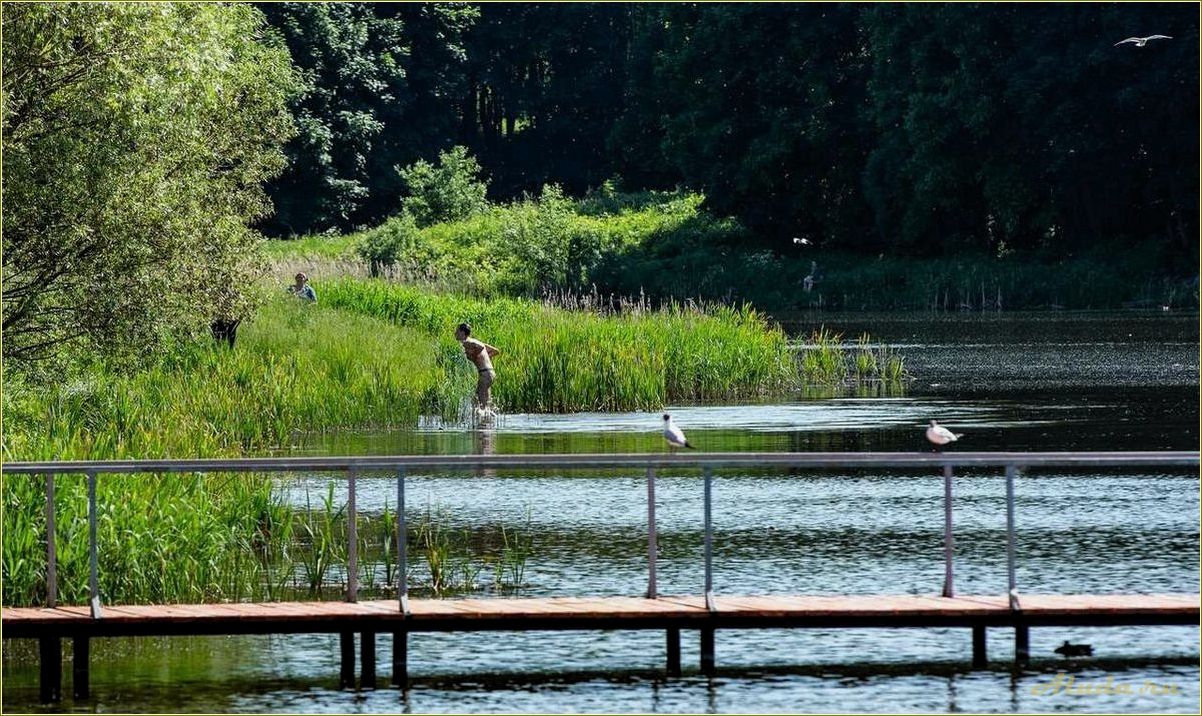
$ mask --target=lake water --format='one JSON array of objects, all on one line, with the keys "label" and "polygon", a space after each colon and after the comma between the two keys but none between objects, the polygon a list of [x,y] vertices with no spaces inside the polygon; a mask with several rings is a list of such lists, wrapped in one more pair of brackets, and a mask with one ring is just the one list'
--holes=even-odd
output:
[{"label": "lake water", "polygon": [[[779,630],[717,633],[718,678],[699,676],[696,634],[683,633],[684,678],[663,678],[663,633],[627,632],[413,635],[410,639],[410,690],[338,691],[338,648],[334,636],[297,636],[98,640],[93,647],[93,700],[62,708],[88,711],[561,712],[1007,711],[1197,712],[1199,704],[1198,627],[1032,629],[1030,666],[1012,669],[1013,637],[1007,629],[989,629],[990,669],[969,671],[970,630]],[[921,425],[933,417],[965,434],[961,450],[1198,450],[1198,315],[1158,314],[837,315],[787,317],[789,331],[803,335],[820,322],[853,338],[864,330],[905,355],[914,380],[901,394],[867,390],[742,405],[667,406],[700,449],[708,451],[925,451]],[[942,481],[936,475],[896,470],[743,470],[718,472],[714,492],[715,588],[718,593],[938,593],[942,579]],[[1042,471],[1023,475],[1017,483],[1018,584],[1024,592],[1197,592],[1199,587],[1198,473],[1166,470]],[[525,595],[638,595],[646,588],[645,484],[641,475],[606,472],[513,471],[410,475],[408,499],[414,513],[437,509],[452,527],[479,531],[501,523],[528,528],[535,547],[525,573]],[[419,431],[327,436],[310,442],[305,451],[333,454],[606,452],[661,451],[659,413],[507,415],[485,430],[427,421]],[[970,471],[956,477],[956,586],[959,593],[1002,593],[1006,587],[1004,482],[996,472]],[[701,483],[695,472],[664,473],[657,484],[661,593],[699,593],[702,583]],[[7,642],[4,660],[3,710],[38,710],[33,644]],[[1041,692],[1064,670],[1084,684],[1132,684],[1136,694],[1080,695]],[[395,496],[389,478],[365,476],[359,491],[360,510],[379,513]],[[329,476],[297,475],[284,480],[290,499],[300,504],[325,492]],[[1066,639],[1093,644],[1095,657],[1065,664],[1051,650]],[[380,637],[381,683],[387,683],[390,639]],[[1138,694],[1149,682],[1175,694]]]}]

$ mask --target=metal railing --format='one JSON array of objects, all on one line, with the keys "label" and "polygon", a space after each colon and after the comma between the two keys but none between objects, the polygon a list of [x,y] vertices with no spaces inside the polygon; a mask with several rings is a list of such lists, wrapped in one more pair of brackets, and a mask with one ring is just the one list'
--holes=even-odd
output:
[{"label": "metal railing", "polygon": [[4,475],[43,475],[46,481],[47,567],[47,606],[57,606],[57,565],[55,539],[55,475],[85,474],[88,482],[89,558],[89,604],[93,618],[102,618],[98,573],[97,508],[96,486],[99,474],[270,472],[345,472],[347,477],[347,601],[358,600],[358,565],[356,484],[359,473],[394,471],[397,485],[397,593],[400,612],[409,615],[405,483],[406,473],[416,469],[442,471],[489,469],[591,469],[642,468],[646,470],[648,527],[648,598],[657,598],[657,536],[655,502],[656,469],[699,468],[703,473],[704,533],[704,596],[708,610],[716,611],[713,590],[713,538],[712,531],[713,470],[723,468],[748,468],[859,469],[864,468],[941,469],[944,482],[944,550],[945,572],[942,596],[953,597],[953,476],[955,467],[1002,468],[1005,474],[1008,590],[1010,609],[1020,611],[1016,574],[1015,480],[1022,470],[1033,468],[1199,467],[1199,452],[1091,452],[1026,453],[1014,452],[917,453],[729,453],[387,456],[49,462],[11,462],[0,467]]}]

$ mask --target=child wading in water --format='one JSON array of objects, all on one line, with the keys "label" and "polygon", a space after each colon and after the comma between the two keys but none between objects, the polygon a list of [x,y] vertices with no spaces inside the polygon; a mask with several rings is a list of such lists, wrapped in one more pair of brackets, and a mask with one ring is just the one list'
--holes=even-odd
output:
[{"label": "child wading in water", "polygon": [[479,375],[476,392],[476,396],[479,407],[486,409],[490,407],[491,401],[490,390],[495,378],[495,373],[491,358],[501,353],[498,349],[479,340],[471,337],[471,326],[467,323],[461,323],[456,330],[456,337],[463,347],[466,357],[477,367]]}]

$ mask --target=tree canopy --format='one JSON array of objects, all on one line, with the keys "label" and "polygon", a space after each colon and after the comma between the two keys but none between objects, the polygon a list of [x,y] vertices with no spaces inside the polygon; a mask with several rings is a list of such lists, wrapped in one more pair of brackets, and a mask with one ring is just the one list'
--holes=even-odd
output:
[{"label": "tree canopy", "polygon": [[[745,230],[696,235],[696,241],[741,243],[779,253],[793,251],[792,236],[807,236],[813,245],[866,254],[921,257],[1022,252],[1060,258],[1109,242],[1138,244],[1179,273],[1193,272],[1198,236],[1198,15],[1181,4],[1037,5],[338,3],[30,3],[3,5],[3,353],[6,358],[36,359],[66,341],[140,352],[173,333],[245,313],[260,229],[274,237],[340,231],[382,223],[405,210],[419,223],[467,216],[491,201],[538,195],[545,186],[568,197],[619,184],[628,190],[681,188],[701,192],[713,217],[734,217]],[[555,226],[537,226],[535,245],[554,253]],[[1142,46],[1114,44],[1127,36],[1156,33],[1172,37]]]},{"label": "tree canopy", "polygon": [[[293,143],[291,173],[272,190],[282,208],[277,233],[303,233],[377,223],[395,212],[406,190],[394,170],[461,144],[481,161],[493,199],[512,199],[554,182],[577,196],[619,174],[632,189],[683,186],[705,192],[709,209],[744,221],[753,240],[781,248],[799,233],[841,249],[922,256],[967,250],[1069,252],[1103,239],[1151,241],[1177,252],[1187,251],[1197,233],[1198,18],[1190,7],[1172,4],[1056,5],[660,4],[486,4],[273,5],[268,17],[284,31],[312,89],[297,109],[303,132]],[[1113,46],[1120,38],[1156,31],[1173,37],[1145,47]],[[303,50],[314,45],[355,48],[343,54]],[[311,212],[303,221],[288,218],[294,201]]]},{"label": "tree canopy", "polygon": [[243,313],[260,237],[246,226],[271,211],[262,184],[283,169],[285,158],[280,148],[293,132],[285,101],[294,84],[290,61],[255,8],[244,5],[39,3],[3,5],[4,166],[3,181],[3,357],[34,360],[74,342],[103,347],[110,353],[143,351],[175,333]]}]

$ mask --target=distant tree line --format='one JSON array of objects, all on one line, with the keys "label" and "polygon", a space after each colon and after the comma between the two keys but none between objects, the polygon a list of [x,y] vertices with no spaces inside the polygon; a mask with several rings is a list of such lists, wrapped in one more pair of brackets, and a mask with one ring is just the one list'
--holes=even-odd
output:
[{"label": "distant tree line", "polygon": [[[277,211],[265,230],[279,236],[372,225],[397,212],[407,188],[399,170],[459,144],[468,147],[489,176],[490,199],[509,199],[556,182],[575,195],[618,175],[629,189],[687,187],[704,191],[711,211],[740,218],[756,241],[777,246],[800,234],[831,248],[925,256],[968,250],[1036,250],[1057,256],[1103,240],[1151,240],[1183,254],[1196,246],[1198,194],[1198,17],[1193,6],[1172,4],[924,5],[796,4],[283,4],[263,4],[269,22],[281,31],[306,84],[292,104],[300,134],[287,146],[291,167],[270,189]],[[1130,35],[1172,35],[1143,47],[1113,45]]]},{"label": "distant tree line", "polygon": [[[726,255],[728,244],[759,244],[748,256],[792,250],[791,237],[804,235],[815,246],[874,255],[917,256],[1035,252],[1055,258],[1110,242],[1124,242],[1180,275],[1196,271],[1198,223],[1198,16],[1194,6],[1177,4],[1049,5],[673,4],[44,3],[3,5],[3,358],[31,364],[62,353],[65,343],[137,358],[218,322],[252,313],[262,234],[289,236],[376,225],[402,212],[417,227],[529,193],[549,199],[540,237],[557,238],[562,200],[604,185],[607,192],[680,187],[703,192],[712,217],[737,219],[738,231],[695,232],[696,256]],[[1138,47],[1114,42],[1155,32],[1173,37]]]}]

